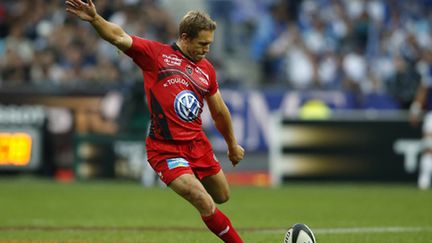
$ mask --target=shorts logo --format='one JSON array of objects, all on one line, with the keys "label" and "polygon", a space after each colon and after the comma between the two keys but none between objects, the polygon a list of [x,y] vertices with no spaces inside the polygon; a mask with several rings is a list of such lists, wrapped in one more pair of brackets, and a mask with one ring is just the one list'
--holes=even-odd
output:
[{"label": "shorts logo", "polygon": [[174,108],[176,112],[177,115],[183,120],[187,122],[189,122],[193,121],[198,118],[200,113],[202,109],[200,103],[195,95],[192,91],[188,90],[184,90],[177,95],[174,102]]},{"label": "shorts logo", "polygon": [[166,160],[167,162],[168,167],[170,170],[179,167],[189,167],[189,162],[182,158],[171,158]]}]

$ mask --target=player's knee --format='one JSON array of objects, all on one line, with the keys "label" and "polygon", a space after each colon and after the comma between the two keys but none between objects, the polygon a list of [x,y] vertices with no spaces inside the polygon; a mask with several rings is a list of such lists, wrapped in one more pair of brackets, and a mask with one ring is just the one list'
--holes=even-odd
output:
[{"label": "player's knee", "polygon": [[190,202],[199,210],[202,215],[210,215],[213,211],[215,206],[214,202],[210,196],[209,194],[204,191],[198,190],[195,191],[191,190],[190,193]]},{"label": "player's knee", "polygon": [[210,215],[213,213],[215,206],[215,204],[211,197],[207,194],[203,194],[202,197],[201,196],[199,200],[200,206],[200,210],[199,210],[202,215]]},{"label": "player's knee", "polygon": [[228,191],[223,193],[219,195],[217,196],[219,197],[214,198],[215,203],[220,204],[222,204],[228,201],[230,198],[229,192]]}]

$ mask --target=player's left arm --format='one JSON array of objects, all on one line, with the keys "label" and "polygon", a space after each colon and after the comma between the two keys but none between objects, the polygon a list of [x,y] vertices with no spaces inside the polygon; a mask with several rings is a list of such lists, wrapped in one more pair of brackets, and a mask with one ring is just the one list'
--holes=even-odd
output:
[{"label": "player's left arm", "polygon": [[421,116],[423,112],[423,108],[426,102],[429,88],[428,87],[428,86],[422,83],[421,83],[417,89],[417,91],[414,99],[410,107],[409,114],[409,119],[412,125],[417,126],[421,118]]},{"label": "player's left arm", "polygon": [[244,150],[238,143],[236,138],[234,134],[232,122],[230,113],[218,89],[216,93],[206,98],[207,103],[212,117],[214,121],[216,127],[221,134],[224,138],[227,144],[228,148],[228,156],[234,166],[238,164],[242,160],[244,156]]}]

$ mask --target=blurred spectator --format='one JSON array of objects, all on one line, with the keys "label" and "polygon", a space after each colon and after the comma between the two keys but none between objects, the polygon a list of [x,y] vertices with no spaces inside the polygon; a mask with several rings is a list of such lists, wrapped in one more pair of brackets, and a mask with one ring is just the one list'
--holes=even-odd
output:
[{"label": "blurred spectator", "polygon": [[221,47],[217,49],[216,48],[216,52],[223,53],[224,55],[228,55],[232,54],[235,50],[232,44],[234,42],[235,34],[233,31],[233,22],[232,16],[235,10],[234,7],[234,2],[231,0],[208,0],[207,2],[210,16],[217,22],[218,26],[218,32],[216,32],[216,38],[221,35],[220,41],[216,41],[213,45],[213,49],[215,49],[214,46],[220,45]]},{"label": "blurred spectator", "polygon": [[[419,79],[417,67],[421,60],[420,54],[432,48],[431,23],[432,18],[430,1],[417,1],[409,2],[398,0],[305,0],[300,3],[297,18],[290,18],[286,11],[282,11],[289,1],[276,2],[276,8],[270,8],[267,15],[263,16],[256,29],[254,40],[251,47],[252,53],[256,60],[261,61],[264,72],[263,77],[269,77],[282,85],[296,89],[335,89],[356,92],[360,94],[381,93],[389,93],[399,100],[402,107],[406,107],[413,98]],[[263,84],[269,84],[268,80],[263,80]]]},{"label": "blurred spectator", "polygon": [[289,23],[289,17],[286,2],[284,1],[278,1],[268,6],[269,11],[258,19],[257,27],[251,42],[251,52],[252,58],[261,64],[262,72],[262,79],[264,83],[272,83],[280,81],[283,77],[284,71],[284,62],[283,57],[277,52],[268,52],[273,43],[282,36],[287,34],[286,30],[287,30]]},{"label": "blurred spectator", "polygon": [[367,77],[367,64],[365,59],[363,53],[360,52],[350,51],[343,56],[342,63],[342,67],[345,79],[344,80],[344,87],[348,90],[361,90]]}]

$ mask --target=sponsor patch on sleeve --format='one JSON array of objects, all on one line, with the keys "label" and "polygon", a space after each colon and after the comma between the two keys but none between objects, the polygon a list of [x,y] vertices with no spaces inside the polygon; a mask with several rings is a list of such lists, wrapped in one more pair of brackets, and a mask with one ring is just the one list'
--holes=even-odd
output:
[{"label": "sponsor patch on sleeve", "polygon": [[187,161],[183,158],[171,158],[166,160],[167,162],[168,167],[170,170],[179,167],[189,167],[189,162]]}]

